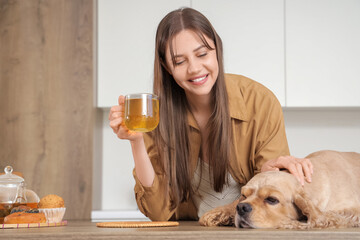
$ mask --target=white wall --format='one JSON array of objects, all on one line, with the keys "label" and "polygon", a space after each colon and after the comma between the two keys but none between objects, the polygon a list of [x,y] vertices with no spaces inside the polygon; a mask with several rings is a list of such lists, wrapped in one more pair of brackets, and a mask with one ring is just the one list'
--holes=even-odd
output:
[{"label": "white wall", "polygon": [[295,156],[304,157],[308,154],[315,151],[329,149],[327,150],[350,151],[355,151],[360,153],[360,108],[309,108],[305,109],[289,108],[284,108],[284,115],[289,146],[291,154]]},{"label": "white wall", "polygon": [[[313,109],[284,108],[284,115],[288,140],[292,156],[304,157],[308,154],[318,150],[329,149],[343,151],[353,151],[360,152],[360,108],[311,108]],[[134,166],[130,149],[130,145],[127,141],[118,139],[111,129],[108,124],[108,117],[109,109],[104,109],[98,112],[98,117],[99,125],[102,129],[102,136],[97,137],[102,142],[98,149],[102,148],[102,153],[97,155],[96,164],[98,171],[94,174],[95,180],[101,186],[95,186],[94,193],[96,197],[94,200],[94,210],[115,211],[112,217],[117,218],[124,218],[122,212],[137,209],[133,191],[134,183],[132,172]]]}]

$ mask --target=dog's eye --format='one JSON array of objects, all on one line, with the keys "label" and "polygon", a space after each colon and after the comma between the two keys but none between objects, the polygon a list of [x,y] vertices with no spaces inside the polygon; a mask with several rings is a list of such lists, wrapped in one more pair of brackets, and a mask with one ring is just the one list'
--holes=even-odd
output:
[{"label": "dog's eye", "polygon": [[247,199],[245,198],[247,197],[243,194],[242,193],[240,199],[243,200]]},{"label": "dog's eye", "polygon": [[279,203],[279,200],[273,197],[269,197],[271,196],[268,197],[264,200],[269,204],[274,205]]}]

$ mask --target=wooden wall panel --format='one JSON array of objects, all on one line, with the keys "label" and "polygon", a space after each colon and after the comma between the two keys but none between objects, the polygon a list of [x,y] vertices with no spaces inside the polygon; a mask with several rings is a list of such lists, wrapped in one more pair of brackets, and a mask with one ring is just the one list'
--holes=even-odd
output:
[{"label": "wooden wall panel", "polygon": [[47,194],[54,193],[63,197],[67,208],[65,219],[90,219],[92,190],[93,128],[94,123],[93,44],[93,10],[94,4],[93,0],[0,0],[0,172],[7,165],[13,166],[16,171],[22,172],[29,188],[34,190],[41,197]]}]

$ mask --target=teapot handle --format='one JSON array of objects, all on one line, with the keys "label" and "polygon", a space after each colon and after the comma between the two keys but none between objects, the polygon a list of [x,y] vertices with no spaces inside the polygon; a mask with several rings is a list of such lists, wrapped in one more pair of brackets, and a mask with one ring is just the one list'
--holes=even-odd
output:
[{"label": "teapot handle", "polygon": [[23,181],[18,187],[18,189],[17,194],[18,192],[15,202],[18,203],[25,203],[27,202],[26,195],[26,191],[25,184]]}]

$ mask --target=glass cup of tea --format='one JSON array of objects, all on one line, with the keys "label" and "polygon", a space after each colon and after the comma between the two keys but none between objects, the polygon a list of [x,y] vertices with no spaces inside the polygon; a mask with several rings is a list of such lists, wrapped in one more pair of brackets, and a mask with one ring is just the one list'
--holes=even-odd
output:
[{"label": "glass cup of tea", "polygon": [[124,117],[126,126],[129,130],[137,132],[149,132],[155,129],[159,122],[159,101],[158,96],[148,93],[140,93],[136,94],[129,94],[125,96],[125,110]]}]

